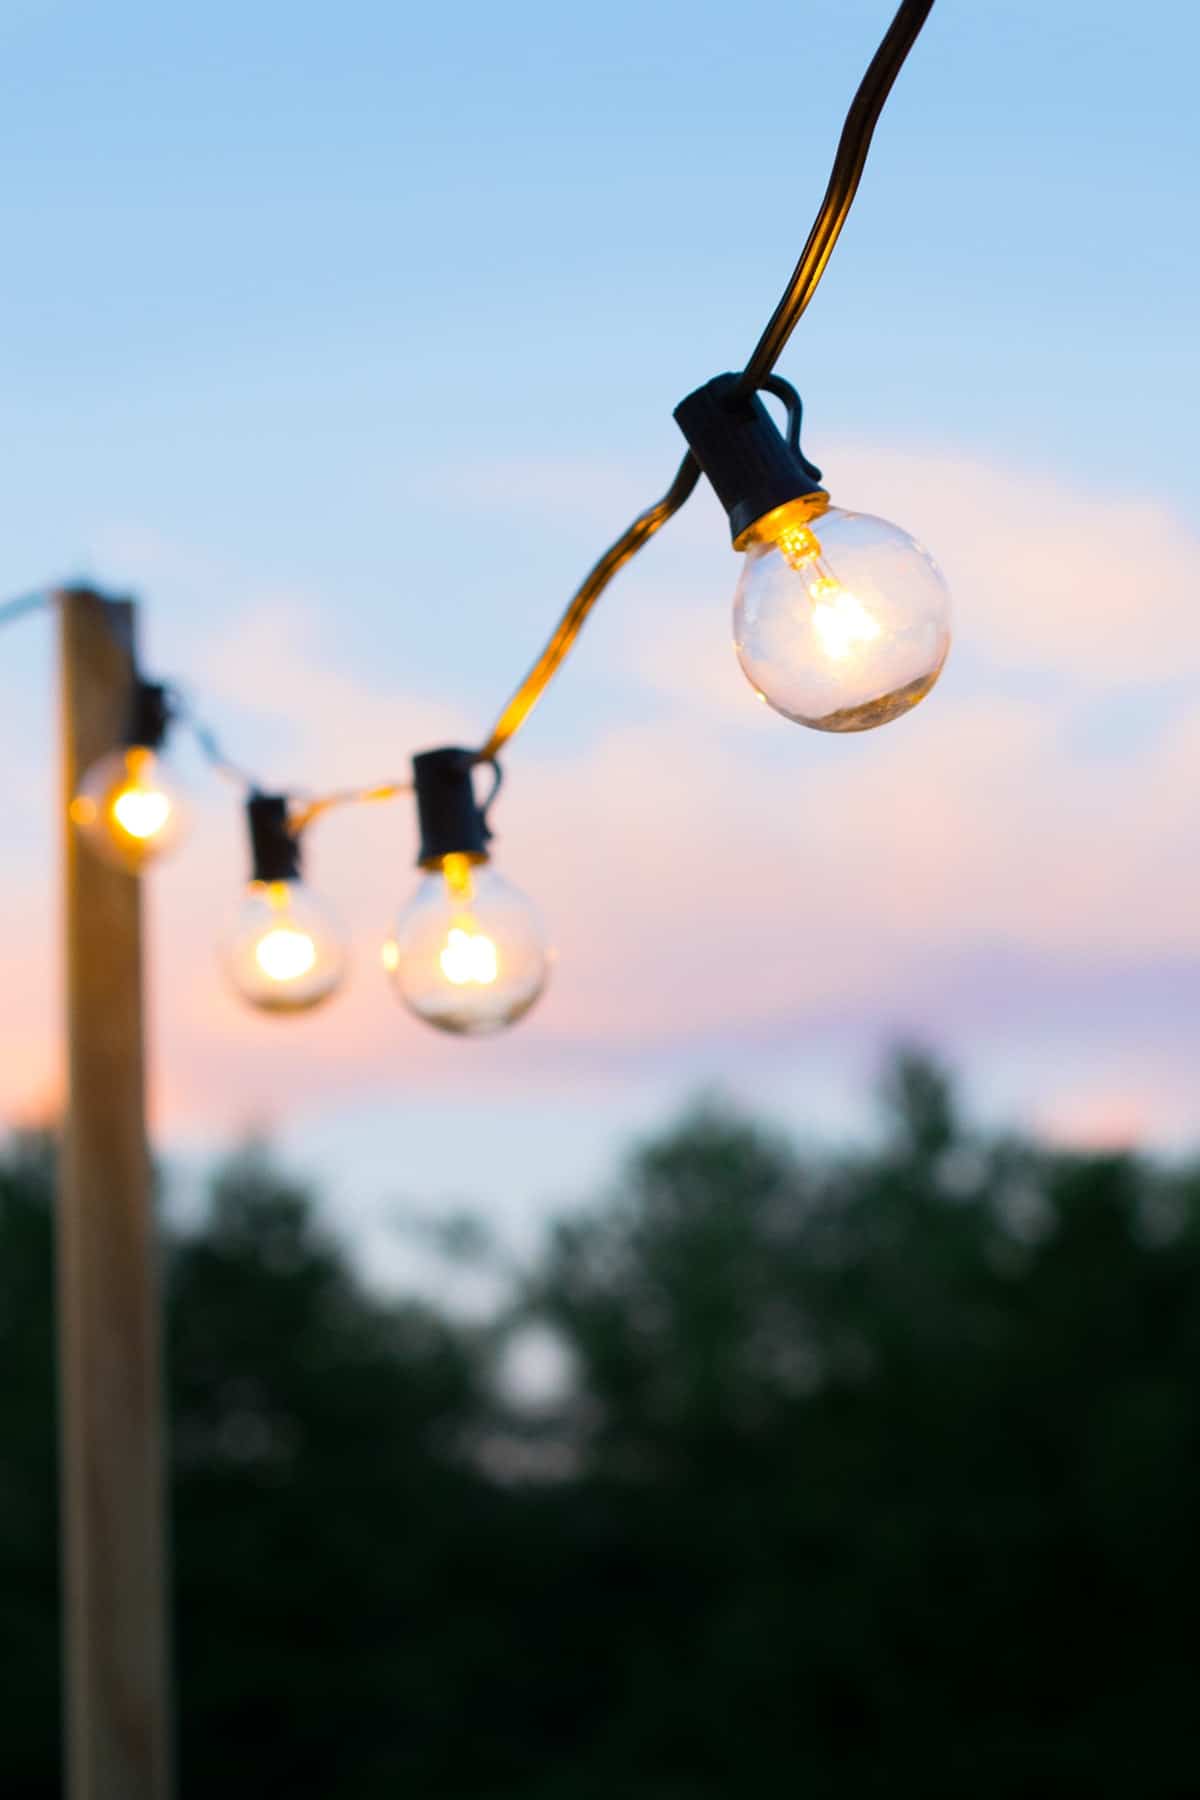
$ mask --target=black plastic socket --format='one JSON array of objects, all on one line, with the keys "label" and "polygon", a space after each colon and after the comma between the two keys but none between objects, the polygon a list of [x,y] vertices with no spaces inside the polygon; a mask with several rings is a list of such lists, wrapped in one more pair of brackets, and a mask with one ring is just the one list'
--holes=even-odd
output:
[{"label": "black plastic socket", "polygon": [[136,676],[131,693],[124,740],[127,747],[137,746],[153,750],[159,748],[165,740],[171,721],[172,715],[168,692],[165,685],[146,681]]},{"label": "black plastic socket", "polygon": [[252,857],[252,881],[270,883],[299,879],[301,867],[299,839],[289,827],[289,804],[286,796],[255,793],[246,802]]},{"label": "black plastic socket", "polygon": [[485,811],[476,798],[472,778],[476,754],[463,748],[447,747],[415,755],[412,763],[420,834],[419,866],[436,868],[446,855],[461,854],[477,861],[486,860],[491,834]]},{"label": "black plastic socket", "polygon": [[759,519],[790,501],[823,493],[820,472],[799,450],[799,398],[785,383],[772,381],[774,390],[790,395],[791,433],[785,439],[757,393],[741,394],[738,375],[728,373],[715,378],[688,396],[675,408],[674,416],[696,459],[728,514],[735,546]]}]

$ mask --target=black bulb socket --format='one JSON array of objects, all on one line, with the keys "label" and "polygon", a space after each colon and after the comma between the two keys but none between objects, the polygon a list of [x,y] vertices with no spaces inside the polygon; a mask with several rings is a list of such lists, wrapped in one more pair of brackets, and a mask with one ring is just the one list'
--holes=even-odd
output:
[{"label": "black bulb socket", "polygon": [[300,843],[289,823],[289,803],[286,795],[254,793],[247,801],[246,807],[251,847],[251,877],[254,882],[273,883],[299,879],[301,870]]},{"label": "black bulb socket", "polygon": [[419,866],[436,869],[447,855],[463,855],[475,862],[486,861],[492,834],[487,822],[486,807],[480,805],[473,790],[472,771],[477,759],[473,751],[451,747],[416,754],[412,763],[420,835]]},{"label": "black bulb socket", "polygon": [[819,470],[805,458],[798,445],[799,400],[795,397],[789,438],[780,431],[757,392],[741,393],[739,376],[729,373],[716,377],[685,398],[673,412],[695,458],[728,515],[734,546],[742,549],[756,523],[777,508],[802,499],[825,495]]},{"label": "black bulb socket", "polygon": [[172,716],[168,690],[165,685],[147,681],[136,676],[131,693],[123,744],[128,748],[140,747],[155,751],[161,747],[167,735]]}]

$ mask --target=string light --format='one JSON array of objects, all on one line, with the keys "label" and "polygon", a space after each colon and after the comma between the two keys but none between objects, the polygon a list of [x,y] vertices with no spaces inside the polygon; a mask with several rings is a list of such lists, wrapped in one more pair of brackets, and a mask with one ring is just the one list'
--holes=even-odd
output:
[{"label": "string light", "polygon": [[347,967],[344,939],[331,914],[301,880],[301,843],[289,821],[288,797],[254,793],[245,804],[252,851],[251,879],[225,948],[226,964],[237,991],[251,1005],[265,1012],[293,1013],[312,1009],[331,997],[341,984]]},{"label": "string light", "polygon": [[[675,410],[689,448],[663,498],[643,511],[594,565],[568,604],[539,658],[510,697],[480,751],[442,749],[414,757],[414,783],[388,781],[299,800],[265,792],[225,751],[177,692],[134,676],[130,724],[121,743],[89,769],[70,805],[70,816],[91,846],[121,867],[138,873],[180,841],[187,809],[162,750],[170,723],[186,723],[208,762],[244,793],[252,843],[252,877],[225,949],[238,992],[261,1010],[291,1012],[317,1006],[341,985],[347,960],[341,934],[300,878],[300,835],[332,807],[394,799],[415,789],[421,833],[421,884],[384,947],[383,963],[402,1001],[421,1019],[450,1032],[482,1035],[515,1022],[531,1008],[545,987],[551,959],[536,911],[490,866],[488,813],[496,789],[480,807],[471,784],[472,767],[496,762],[567,658],[598,600],[618,573],[691,497],[703,471],[729,513],[735,547],[746,554],[735,602],[735,636],[740,662],[760,698],[788,717],[829,732],[865,730],[909,711],[936,682],[949,646],[949,605],[943,580],[923,547],[893,525],[836,508],[799,446],[801,406],[794,389],[772,371],[822,277],[856,194],[876,125],[898,73],[932,9],[933,0],[903,0],[852,101],[820,208],[786,289],[742,372],[706,383]],[[53,593],[43,589],[0,606],[0,625],[52,601]],[[785,401],[788,436],[780,434],[758,395],[765,390]]]},{"label": "string light", "polygon": [[108,861],[130,873],[137,873],[175,848],[187,833],[189,814],[181,784],[165,756],[163,747],[173,718],[166,687],[137,678],[133,686],[129,717],[122,743],[93,763],[84,775],[69,808],[71,818],[90,847]]},{"label": "string light", "polygon": [[384,946],[383,962],[402,1001],[418,1018],[445,1031],[463,1035],[486,1035],[516,1022],[530,1010],[545,988],[550,961],[541,924],[533,905],[489,866],[487,813],[500,780],[482,807],[476,799],[470,775],[475,758],[470,751],[448,748],[417,755],[413,764],[421,843],[418,863],[425,872],[415,897],[399,912],[393,935]]}]

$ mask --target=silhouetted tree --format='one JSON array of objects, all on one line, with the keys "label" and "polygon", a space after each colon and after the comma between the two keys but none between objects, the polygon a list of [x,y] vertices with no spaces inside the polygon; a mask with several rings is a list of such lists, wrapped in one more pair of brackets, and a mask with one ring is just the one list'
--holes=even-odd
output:
[{"label": "silhouetted tree", "polygon": [[49,1800],[58,1793],[59,1649],[53,1270],[50,1205],[54,1162],[50,1139],[36,1134],[15,1139],[0,1165],[0,1790],[34,1800]]},{"label": "silhouetted tree", "polygon": [[1070,1792],[1188,1793],[1195,1779],[1196,1739],[1188,1697],[1199,1667],[1189,1639],[1200,1579],[1193,1515],[1200,1496],[1200,1276],[1195,1177],[1162,1173],[1131,1157],[1083,1157],[976,1139],[961,1126],[945,1072],[912,1053],[896,1059],[885,1085],[889,1134],[873,1155],[804,1166],[752,1124],[710,1107],[634,1157],[615,1200],[558,1228],[533,1301],[571,1346],[580,1380],[561,1421],[581,1460],[572,1503],[610,1521],[622,1575],[602,1597],[596,1633],[623,1591],[618,1656],[582,1767],[634,1794],[756,1792],[787,1777],[810,1793],[869,1794],[899,1785],[924,1794]]}]

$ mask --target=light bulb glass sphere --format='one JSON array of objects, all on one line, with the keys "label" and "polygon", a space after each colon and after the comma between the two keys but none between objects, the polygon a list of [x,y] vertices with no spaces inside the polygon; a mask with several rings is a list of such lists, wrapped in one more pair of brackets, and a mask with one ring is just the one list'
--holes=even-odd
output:
[{"label": "light bulb glass sphere", "polygon": [[180,783],[161,751],[134,744],[109,751],[88,769],[70,806],[70,816],[92,849],[116,866],[135,873],[172,850],[186,833],[190,817]]},{"label": "light bulb glass sphere", "polygon": [[445,856],[440,867],[425,872],[415,897],[400,911],[393,936],[384,947],[384,963],[403,1002],[421,1019],[447,1032],[480,1036],[497,1031],[521,1019],[539,998],[548,977],[549,957],[540,920],[530,901],[485,863],[473,863],[464,855]]},{"label": "light bulb glass sphere", "polygon": [[821,496],[779,508],[757,524],[750,535],[734,605],[734,637],[740,664],[761,699],[787,718],[830,733],[862,731],[889,722],[911,709],[931,690],[941,671],[950,645],[950,603],[945,581],[930,555],[908,534],[883,520],[830,507]]},{"label": "light bulb glass sphere", "polygon": [[226,958],[232,981],[242,997],[261,1011],[293,1013],[313,1008],[332,995],[341,984],[347,963],[343,936],[328,910],[299,879],[250,883],[226,946]]}]

